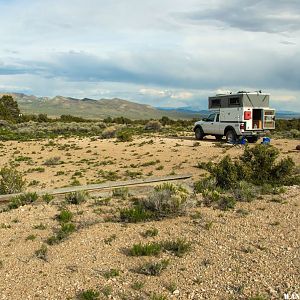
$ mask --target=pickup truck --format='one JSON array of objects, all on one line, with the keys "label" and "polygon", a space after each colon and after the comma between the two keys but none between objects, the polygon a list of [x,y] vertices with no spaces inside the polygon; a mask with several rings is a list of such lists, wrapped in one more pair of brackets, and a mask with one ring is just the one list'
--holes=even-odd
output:
[{"label": "pickup truck", "polygon": [[194,130],[196,139],[200,140],[204,138],[205,135],[213,135],[220,141],[225,135],[227,142],[235,142],[240,137],[244,137],[251,143],[255,143],[260,136],[264,136],[270,130],[275,128],[275,110],[269,107],[269,101],[270,95],[260,91],[252,92],[247,92],[241,91],[241,92],[226,94],[221,94],[214,96],[208,98],[208,107],[212,113],[206,118],[194,124]]},{"label": "pickup truck", "polygon": [[224,122],[220,121],[220,112],[216,112],[211,114],[206,118],[202,120],[195,123],[194,126],[195,137],[197,140],[201,140],[207,135],[213,135],[217,140],[221,140],[225,136],[227,142],[232,142],[232,143],[236,142],[238,138],[242,136],[246,137],[247,141],[250,143],[255,143],[260,137],[265,135],[267,131],[265,130],[261,130],[256,128],[249,130],[245,130],[245,124],[242,120],[234,122]]}]

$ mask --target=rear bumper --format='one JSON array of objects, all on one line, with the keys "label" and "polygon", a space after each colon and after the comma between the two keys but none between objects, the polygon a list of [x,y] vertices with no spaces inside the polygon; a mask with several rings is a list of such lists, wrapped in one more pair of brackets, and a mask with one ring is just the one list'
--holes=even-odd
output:
[{"label": "rear bumper", "polygon": [[261,130],[259,131],[245,131],[240,134],[243,136],[254,136],[261,137],[265,136],[270,132],[265,130]]}]

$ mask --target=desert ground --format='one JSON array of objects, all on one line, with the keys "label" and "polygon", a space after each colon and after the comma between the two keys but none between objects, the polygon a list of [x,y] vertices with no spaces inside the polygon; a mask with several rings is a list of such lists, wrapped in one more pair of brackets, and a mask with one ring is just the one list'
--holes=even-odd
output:
[{"label": "desert ground", "polygon": [[[120,221],[114,218],[120,209],[131,204],[131,196],[124,198],[115,196],[108,190],[90,196],[87,201],[78,205],[64,203],[64,197],[58,197],[47,203],[40,200],[35,203],[0,213],[0,299],[77,299],[80,292],[91,289],[100,292],[98,299],[284,299],[284,293],[299,292],[300,272],[300,234],[299,221],[300,187],[291,185],[283,194],[259,197],[251,202],[239,202],[233,210],[225,211],[199,205],[190,209],[187,215],[133,224]],[[206,171],[197,168],[198,162],[218,161],[227,154],[235,158],[243,152],[242,146],[227,146],[210,138],[197,142],[192,136],[172,137],[154,135],[150,137],[135,137],[132,142],[118,142],[114,139],[82,138],[62,138],[51,140],[20,142],[14,141],[0,142],[0,168],[12,161],[22,173],[27,182],[29,191],[105,182],[174,174],[191,174],[193,178],[180,182],[192,192],[193,182],[205,177]],[[178,257],[170,251],[163,251],[157,255],[137,257],[128,254],[128,250],[135,244],[179,239],[183,238],[190,243],[190,250]],[[42,258],[36,254],[59,225],[56,217],[63,208],[73,212],[73,219],[77,230],[59,244],[48,245]],[[298,167],[300,163],[299,151],[294,150],[299,140],[275,139],[271,143],[281,151],[281,157],[291,156]],[[158,277],[142,274],[137,271],[140,265],[146,262],[160,262],[168,259],[168,265]],[[135,197],[147,196],[150,186],[132,188],[128,191]],[[155,229],[156,235],[147,237],[146,231]],[[196,201],[201,200],[201,195],[193,195]]]}]

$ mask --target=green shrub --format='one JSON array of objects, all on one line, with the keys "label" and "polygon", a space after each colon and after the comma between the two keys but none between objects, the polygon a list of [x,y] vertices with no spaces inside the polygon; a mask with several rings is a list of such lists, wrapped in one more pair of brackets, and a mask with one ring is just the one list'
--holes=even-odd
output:
[{"label": "green shrub", "polygon": [[117,188],[113,189],[113,196],[116,197],[120,198],[125,199],[127,198],[129,194],[129,190],[128,187],[120,187],[122,188]]},{"label": "green shrub", "polygon": [[98,291],[90,289],[89,289],[85,291],[81,291],[78,295],[78,300],[96,300],[100,299],[99,296],[100,298],[100,293]]},{"label": "green shrub", "polygon": [[218,208],[222,209],[223,210],[227,210],[232,209],[234,208],[236,204],[236,200],[231,196],[227,195],[222,195],[219,201],[218,202]]},{"label": "green shrub", "polygon": [[171,240],[165,241],[161,243],[161,247],[165,250],[173,253],[177,256],[181,257],[182,256],[187,252],[190,250],[191,244],[184,239],[179,239],[175,240]]},{"label": "green shrub", "polygon": [[142,265],[137,269],[137,272],[146,275],[156,276],[160,275],[162,271],[166,269],[169,264],[169,260],[162,260],[158,262],[149,262]]},{"label": "green shrub", "polygon": [[120,271],[117,269],[111,269],[109,270],[105,272],[104,272],[103,276],[107,279],[119,276],[120,275]]},{"label": "green shrub", "polygon": [[162,248],[162,247],[159,243],[155,243],[155,242],[153,243],[141,244],[141,243],[133,245],[129,252],[130,255],[133,256],[156,256],[161,252]]},{"label": "green shrub", "polygon": [[118,131],[117,131],[116,135],[117,139],[117,141],[122,142],[128,142],[133,140],[133,136],[131,132],[125,129],[122,130]]},{"label": "green shrub", "polygon": [[214,177],[208,177],[194,183],[194,189],[195,193],[202,193],[206,190],[208,191],[212,191],[216,190],[220,192],[221,190],[221,188],[219,187],[217,187],[216,181]]},{"label": "green shrub", "polygon": [[153,237],[158,235],[158,229],[156,228],[150,228],[152,229],[147,229],[146,231],[142,233],[142,236],[147,237]]},{"label": "green shrub", "polygon": [[73,192],[66,194],[65,198],[66,202],[70,204],[74,204],[78,205],[84,202],[88,199],[89,195],[87,192],[83,191],[76,191],[74,192]]},{"label": "green shrub", "polygon": [[233,194],[236,200],[239,201],[244,201],[249,202],[253,200],[257,195],[259,193],[259,189],[256,186],[249,182],[245,181],[241,180],[243,181],[238,182],[234,188],[233,189]]},{"label": "green shrub", "polygon": [[21,206],[28,204],[30,204],[34,202],[38,199],[38,197],[37,193],[33,192],[34,193],[26,193],[13,197],[10,201],[8,205],[9,209],[15,209]]},{"label": "green shrub", "polygon": [[[291,158],[285,158],[277,162],[279,151],[274,147],[270,145],[261,145],[261,144],[254,147],[246,147],[243,154],[242,154],[237,162],[233,162],[229,156],[226,156],[218,163],[210,165],[206,168],[212,175],[212,176],[216,181],[216,185],[224,189],[228,190],[236,188],[238,182],[243,181],[249,182],[256,185],[270,184],[274,186],[278,186],[286,184],[296,184],[300,182],[300,176],[295,174],[295,164]],[[204,191],[204,183],[198,183],[195,190]]]},{"label": "green shrub", "polygon": [[243,171],[241,175],[247,180],[248,179],[253,183],[259,185],[266,183],[270,183],[273,185],[282,185],[290,181],[293,174],[295,164],[291,158],[285,158],[276,163],[279,153],[278,149],[270,145],[256,145],[255,147],[251,148],[246,147],[244,152],[240,159],[240,164],[237,166],[243,165]]},{"label": "green shrub", "polygon": [[22,175],[19,171],[16,170],[13,166],[9,167],[10,166],[6,166],[2,168],[1,167],[0,174],[1,177],[0,182],[0,194],[9,194],[18,193],[22,192],[25,186],[25,180],[23,180]]},{"label": "green shrub", "polygon": [[42,195],[42,200],[46,202],[48,205],[54,198],[54,196],[50,194],[47,193],[47,194]]},{"label": "green shrub", "polygon": [[233,187],[236,183],[238,180],[238,174],[236,166],[232,161],[230,157],[227,155],[217,164],[213,167],[212,172],[216,180],[216,185],[224,189],[229,189]]},{"label": "green shrub", "polygon": [[71,221],[73,217],[73,215],[71,211],[67,210],[62,210],[59,214],[58,216],[57,214],[57,220],[62,223],[67,223]]},{"label": "green shrub", "polygon": [[45,261],[47,260],[47,254],[48,250],[47,246],[43,244],[40,249],[36,250],[35,253],[36,257]]},{"label": "green shrub", "polygon": [[69,237],[76,229],[75,225],[72,223],[61,223],[61,227],[56,233],[56,234],[48,238],[47,241],[48,244],[51,245],[57,244]]},{"label": "green shrub", "polygon": [[142,222],[151,220],[152,218],[153,220],[153,213],[144,209],[141,205],[136,205],[135,207],[129,208],[120,209],[120,217],[121,221],[125,222],[134,223]]}]

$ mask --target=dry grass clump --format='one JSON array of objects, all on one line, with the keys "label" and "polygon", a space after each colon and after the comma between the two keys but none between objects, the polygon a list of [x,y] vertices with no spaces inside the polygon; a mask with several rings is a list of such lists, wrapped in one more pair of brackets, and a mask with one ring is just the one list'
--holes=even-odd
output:
[{"label": "dry grass clump", "polygon": [[165,217],[172,217],[186,214],[186,210],[194,205],[194,201],[192,200],[191,196],[187,190],[183,186],[169,183],[165,183],[155,187],[154,191],[150,195],[150,196],[144,199],[136,201],[134,206],[130,208],[120,209],[120,217],[121,221],[133,223],[142,222],[146,221],[159,219]]},{"label": "dry grass clump", "polygon": [[22,192],[25,186],[25,180],[23,180],[22,174],[18,171],[12,166],[4,166],[0,171],[0,177],[1,175],[0,184],[0,194],[10,194]]},{"label": "dry grass clump", "polygon": [[110,126],[106,128],[102,131],[101,137],[105,139],[114,138],[116,136],[117,130],[120,128],[116,126]]},{"label": "dry grass clump", "polygon": [[144,130],[159,131],[161,130],[162,126],[162,124],[158,121],[154,120],[150,120],[144,127]]},{"label": "dry grass clump", "polygon": [[182,186],[169,183],[165,183],[155,187],[154,191],[152,192],[148,198],[143,199],[142,204],[144,208],[154,213],[158,217],[174,216],[179,215],[183,215],[189,207],[193,206],[193,202],[187,189]]}]

